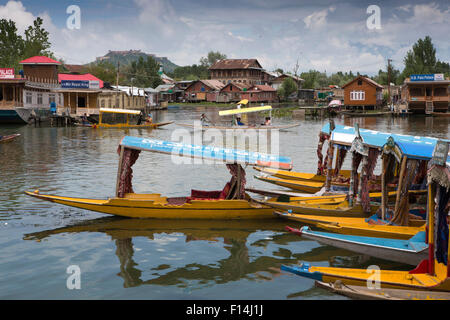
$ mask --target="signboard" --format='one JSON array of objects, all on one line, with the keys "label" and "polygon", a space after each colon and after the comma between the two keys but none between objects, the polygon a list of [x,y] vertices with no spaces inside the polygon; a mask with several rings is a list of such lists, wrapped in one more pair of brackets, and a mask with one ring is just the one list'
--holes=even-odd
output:
[{"label": "signboard", "polygon": [[0,79],[14,79],[14,68],[0,68]]},{"label": "signboard", "polygon": [[430,159],[431,164],[439,165],[441,166],[445,166],[446,164],[447,159],[449,155],[449,143],[444,141],[437,141],[433,152],[433,156],[431,160]]},{"label": "signboard", "polygon": [[443,81],[444,79],[444,74],[414,74],[410,76],[410,80],[413,81]]},{"label": "signboard", "polygon": [[99,81],[79,80],[61,80],[61,86],[62,88],[79,89],[100,89],[100,86]]}]

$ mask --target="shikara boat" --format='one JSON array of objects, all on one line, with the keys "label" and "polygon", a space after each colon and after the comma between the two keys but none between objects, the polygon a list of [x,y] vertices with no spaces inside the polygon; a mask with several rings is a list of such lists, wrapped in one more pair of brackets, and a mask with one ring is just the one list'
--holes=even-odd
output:
[{"label": "shikara boat", "polygon": [[[152,123],[132,124],[130,122],[130,116],[133,115],[137,116],[141,114],[141,111],[137,110],[120,109],[108,108],[99,108],[99,123],[95,124],[85,123],[76,124],[79,126],[85,126],[95,128],[144,128],[150,129],[157,128],[162,126],[169,125],[175,121],[164,122],[158,123]],[[122,123],[110,124],[103,122],[103,114],[126,114],[126,123]]]},{"label": "shikara boat", "polygon": [[448,292],[427,291],[380,288],[363,286],[345,285],[338,281],[334,283],[326,283],[318,281],[315,281],[315,286],[319,288],[325,289],[331,292],[352,298],[352,299],[371,300],[450,300],[450,293]]},{"label": "shikara boat", "polygon": [[[251,124],[243,125],[238,125],[236,120],[236,116],[241,114],[268,111],[270,112],[269,118],[272,119],[271,112],[272,106],[256,106],[258,107],[236,108],[238,109],[225,110],[219,111],[219,116],[232,116],[231,125],[223,125],[212,123],[205,125],[206,124],[201,125],[191,124],[178,123],[178,125],[189,128],[205,130],[209,129],[228,130],[230,129],[235,130],[247,130],[251,129],[258,130],[279,130],[292,128],[300,126],[300,123],[291,124],[285,125],[260,124],[250,125]],[[248,100],[245,99],[238,102],[238,106],[248,104]]]},{"label": "shikara boat", "polygon": [[20,134],[12,134],[10,135],[0,136],[0,143],[4,143],[12,141],[16,138],[20,136]]},{"label": "shikara boat", "polygon": [[[295,172],[291,171],[284,170],[280,170],[268,168],[261,168],[256,166],[252,168],[262,173],[273,176],[277,178],[289,180],[301,181],[326,182],[326,176],[312,173]],[[340,170],[340,175],[350,178],[350,170]]]},{"label": "shikara boat", "polygon": [[326,283],[334,283],[338,280],[345,285],[366,286],[371,283],[383,288],[389,288],[406,290],[435,291],[450,292],[450,266],[448,259],[450,255],[448,214],[450,199],[450,164],[449,141],[439,141],[435,146],[432,160],[430,160],[427,172],[428,186],[427,220],[426,237],[428,245],[428,258],[421,261],[415,269],[410,271],[402,271],[359,269],[326,267],[315,267],[305,263],[298,266],[282,266],[281,269],[298,275]]},{"label": "shikara boat", "polygon": [[[292,168],[292,162],[290,158],[247,151],[197,145],[184,144],[144,138],[125,136],[120,143],[118,153],[120,154],[115,197],[104,200],[65,197],[41,194],[38,190],[25,193],[36,198],[79,208],[120,216],[136,218],[187,219],[240,219],[263,218],[274,218],[273,208],[258,203],[245,193],[245,171],[241,165],[255,165],[287,169]],[[190,196],[184,197],[165,197],[158,194],[135,194],[132,187],[132,166],[138,158],[141,151],[157,152],[174,156],[200,159],[211,163],[211,161],[225,163],[233,176],[222,190],[212,191],[191,190]]]},{"label": "shikara boat", "polygon": [[419,232],[408,240],[386,238],[366,237],[342,234],[314,231],[307,226],[304,226],[298,229],[286,227],[286,230],[300,236],[305,239],[314,240],[322,244],[328,245],[366,255],[378,258],[416,266],[423,260],[427,258],[428,252],[428,245],[426,242],[426,236],[425,231]]}]

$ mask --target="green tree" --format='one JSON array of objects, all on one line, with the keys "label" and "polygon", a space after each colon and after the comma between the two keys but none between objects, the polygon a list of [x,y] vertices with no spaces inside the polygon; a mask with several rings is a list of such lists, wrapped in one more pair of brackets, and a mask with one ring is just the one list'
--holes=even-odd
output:
[{"label": "green tree", "polygon": [[208,77],[208,68],[205,66],[193,64],[192,66],[184,66],[175,68],[173,72],[168,75],[172,77],[177,80],[194,80],[207,79]]},{"label": "green tree", "polygon": [[277,92],[280,98],[286,100],[290,95],[298,90],[298,87],[296,83],[292,78],[288,77],[282,82],[282,83],[280,87]]},{"label": "green tree", "polygon": [[26,58],[34,56],[46,56],[53,57],[53,53],[47,49],[51,48],[51,44],[49,41],[49,33],[42,27],[43,21],[41,17],[37,17],[34,21],[32,26],[29,26],[25,31],[24,50],[22,55]]},{"label": "green tree", "polygon": [[442,62],[436,59],[436,50],[432,42],[431,37],[427,36],[423,39],[420,39],[414,44],[412,49],[408,51],[404,59],[404,69],[401,75],[402,82],[406,77],[408,77],[412,74],[424,74],[437,73],[442,71],[440,70],[448,70],[448,63]]},{"label": "green tree", "polygon": [[200,60],[200,65],[204,67],[208,68],[218,61],[227,58],[226,54],[223,54],[218,51],[214,52],[215,51],[210,51],[207,55],[207,57],[202,57]]},{"label": "green tree", "polygon": [[126,83],[129,85],[145,88],[146,87],[150,87],[154,88],[163,83],[163,82],[158,72],[160,67],[159,64],[153,57],[149,56],[145,59],[141,56],[137,61],[133,61],[128,68],[125,73],[127,75],[127,79]]},{"label": "green tree", "polygon": [[14,68],[17,70],[19,66],[19,62],[22,55],[24,45],[24,41],[22,37],[17,33],[17,28],[15,22],[11,20],[0,19],[0,67],[9,67]]}]

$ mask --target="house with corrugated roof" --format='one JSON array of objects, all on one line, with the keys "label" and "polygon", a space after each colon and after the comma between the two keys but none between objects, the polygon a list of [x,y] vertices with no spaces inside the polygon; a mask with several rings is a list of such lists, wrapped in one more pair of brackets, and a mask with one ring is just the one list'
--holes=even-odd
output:
[{"label": "house with corrugated roof", "polygon": [[220,91],[224,85],[221,81],[215,80],[196,80],[191,83],[184,91],[185,99],[192,102],[195,101],[206,101],[215,102],[217,101],[217,97]]},{"label": "house with corrugated roof", "polygon": [[241,94],[241,99],[246,99],[250,102],[256,102],[260,103],[264,102],[268,102],[268,103],[277,101],[277,91],[272,87],[268,85],[253,85],[247,89],[243,90]]},{"label": "house with corrugated roof", "polygon": [[349,107],[355,108],[360,107],[363,109],[370,108],[376,108],[381,106],[383,98],[382,94],[383,86],[371,79],[363,76],[359,76],[342,86],[344,90],[344,106]]}]

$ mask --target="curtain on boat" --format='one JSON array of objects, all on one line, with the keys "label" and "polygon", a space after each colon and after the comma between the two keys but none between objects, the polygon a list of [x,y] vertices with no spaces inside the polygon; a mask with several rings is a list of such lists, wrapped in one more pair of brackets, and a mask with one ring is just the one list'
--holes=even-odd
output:
[{"label": "curtain on boat", "polygon": [[[133,193],[132,182],[132,175],[133,171],[131,167],[132,167],[138,158],[141,150],[137,150],[126,148],[124,150],[121,167],[121,172],[119,173],[119,177],[117,195],[119,198],[123,198],[126,193]],[[120,154],[120,145],[117,152]]]},{"label": "curtain on boat", "polygon": [[[245,171],[240,164],[226,164],[227,167],[232,177],[230,181],[230,185],[232,186],[230,192],[235,193],[229,197],[226,198],[229,199],[245,199],[245,186],[246,184]],[[239,189],[239,193],[237,193],[237,185],[238,183],[240,187]],[[240,181],[238,178],[238,173],[240,169]]]},{"label": "curtain on boat", "polygon": [[363,156],[359,153],[355,152],[352,152],[352,166],[350,179],[349,194],[349,200],[352,204],[353,202],[353,198],[357,193],[359,180],[358,182],[358,175],[357,171],[360,164]]},{"label": "curtain on boat", "polygon": [[341,169],[346,156],[347,152],[349,148],[345,146],[338,146],[338,150],[337,161],[336,166],[334,172],[334,176],[338,176],[339,173]]},{"label": "curtain on boat", "polygon": [[329,135],[322,132],[319,135],[319,141],[317,151],[318,160],[318,164],[317,175],[324,175],[325,167],[326,169],[326,163],[328,158],[328,154],[327,157],[326,155],[325,162],[323,162],[323,156],[322,151],[324,142],[330,138],[330,135]]},{"label": "curtain on boat", "polygon": [[448,253],[449,228],[448,225],[448,209],[450,197],[450,191],[443,186],[437,185],[436,200],[437,204],[435,207],[436,227],[435,240],[435,256],[437,261],[446,265],[447,265]]},{"label": "curtain on boat", "polygon": [[381,152],[375,148],[369,148],[368,155],[361,172],[361,185],[360,187],[361,191],[360,195],[361,199],[361,204],[365,213],[370,213],[370,198],[369,194],[370,190],[369,184],[369,180],[373,180],[373,173],[377,162],[378,156]]},{"label": "curtain on boat", "polygon": [[392,224],[402,226],[407,226],[409,223],[409,196],[408,191],[410,190],[412,183],[417,175],[419,167],[419,160],[410,159],[407,160],[406,169],[404,173],[403,172],[403,177],[399,177],[399,185],[401,181],[401,185],[397,186],[397,192],[400,192],[400,196],[399,200],[396,204],[394,212],[394,216],[391,222]]}]

